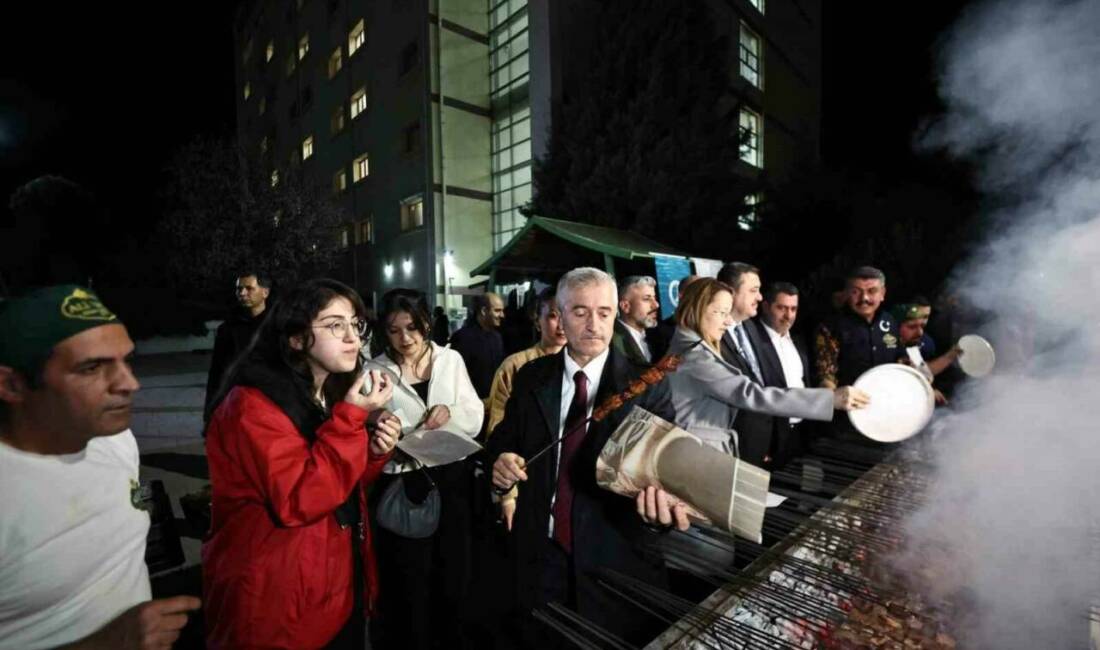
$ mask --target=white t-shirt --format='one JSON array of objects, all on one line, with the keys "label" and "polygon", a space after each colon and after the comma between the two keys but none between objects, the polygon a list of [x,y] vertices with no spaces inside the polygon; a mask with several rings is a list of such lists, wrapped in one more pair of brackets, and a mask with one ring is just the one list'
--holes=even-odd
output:
[{"label": "white t-shirt", "polygon": [[17,450],[0,441],[0,649],[32,650],[50,648],[84,638],[136,604],[151,599],[148,571],[144,560],[150,516],[132,504],[131,494],[139,482],[139,455],[135,439],[129,430],[113,436],[94,438],[81,453],[49,457]]}]

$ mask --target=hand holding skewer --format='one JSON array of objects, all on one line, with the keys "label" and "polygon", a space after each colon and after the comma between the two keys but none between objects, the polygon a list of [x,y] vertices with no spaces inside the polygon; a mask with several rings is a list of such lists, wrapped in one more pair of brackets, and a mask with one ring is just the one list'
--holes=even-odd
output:
[{"label": "hand holding skewer", "polygon": [[523,458],[517,454],[507,452],[500,454],[493,466],[493,483],[500,494],[507,493],[519,481],[527,481],[527,475],[525,471],[526,463]]}]

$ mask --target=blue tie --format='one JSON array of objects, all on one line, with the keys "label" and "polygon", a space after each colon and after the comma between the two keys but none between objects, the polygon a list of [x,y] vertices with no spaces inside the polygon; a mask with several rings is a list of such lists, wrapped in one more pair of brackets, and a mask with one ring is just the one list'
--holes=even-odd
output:
[{"label": "blue tie", "polygon": [[735,328],[735,339],[738,345],[739,351],[749,364],[755,379],[759,382],[762,382],[762,377],[761,370],[753,349],[744,328],[743,324],[738,324]]}]

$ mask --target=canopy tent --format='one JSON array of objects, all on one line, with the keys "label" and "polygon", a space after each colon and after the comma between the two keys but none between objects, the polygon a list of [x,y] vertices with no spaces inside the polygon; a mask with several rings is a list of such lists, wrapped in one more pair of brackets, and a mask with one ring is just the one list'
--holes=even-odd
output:
[{"label": "canopy tent", "polygon": [[488,275],[490,286],[520,282],[534,279],[550,283],[569,270],[581,266],[594,266],[615,275],[635,273],[653,274],[653,259],[663,256],[689,259],[686,254],[632,232],[538,216],[529,217],[524,227],[502,248],[471,272],[471,276]]}]

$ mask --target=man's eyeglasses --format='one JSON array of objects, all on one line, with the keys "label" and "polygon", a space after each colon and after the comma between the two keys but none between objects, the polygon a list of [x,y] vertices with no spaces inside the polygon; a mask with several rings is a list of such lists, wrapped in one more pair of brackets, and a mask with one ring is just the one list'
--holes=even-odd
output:
[{"label": "man's eyeglasses", "polygon": [[319,328],[328,329],[333,336],[340,340],[344,340],[347,336],[349,332],[361,339],[366,333],[368,326],[366,322],[357,320],[352,321],[336,320],[329,323],[321,325],[314,325],[313,328]]}]

